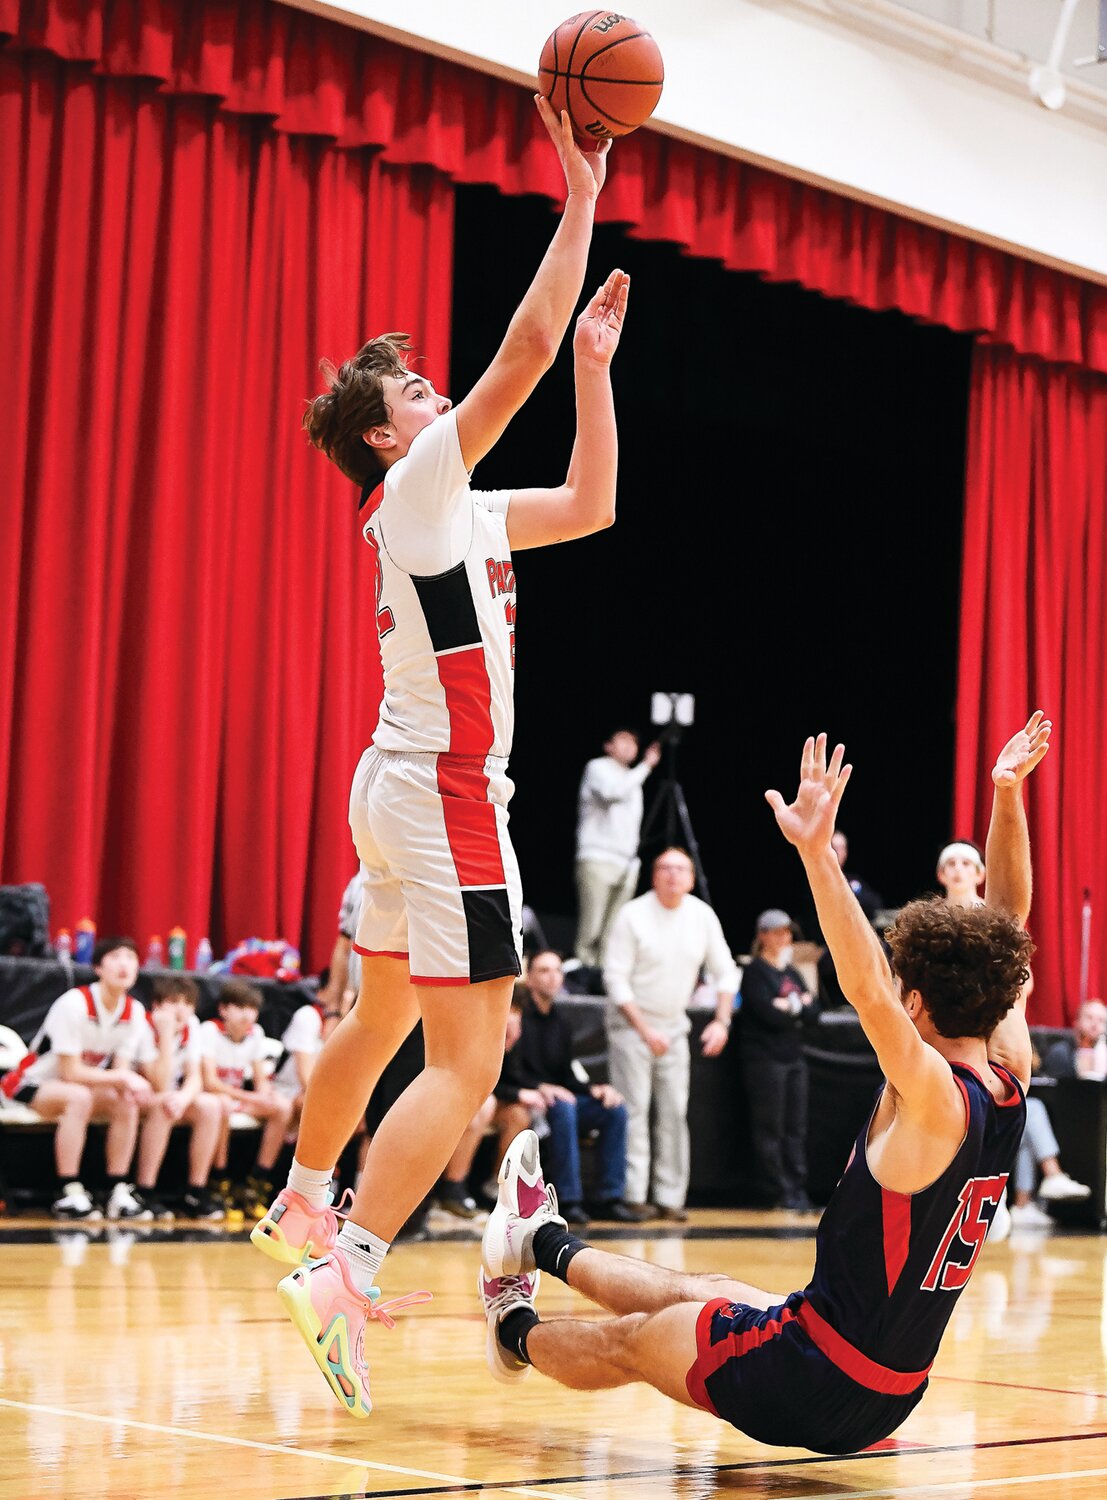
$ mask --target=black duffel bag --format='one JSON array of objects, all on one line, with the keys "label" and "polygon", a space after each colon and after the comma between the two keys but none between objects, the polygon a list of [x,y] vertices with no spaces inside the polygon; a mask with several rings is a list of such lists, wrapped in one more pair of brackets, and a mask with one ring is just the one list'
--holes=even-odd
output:
[{"label": "black duffel bag", "polygon": [[0,885],[0,954],[13,956],[44,957],[51,955],[49,927],[49,900],[45,887],[37,882],[17,885]]}]

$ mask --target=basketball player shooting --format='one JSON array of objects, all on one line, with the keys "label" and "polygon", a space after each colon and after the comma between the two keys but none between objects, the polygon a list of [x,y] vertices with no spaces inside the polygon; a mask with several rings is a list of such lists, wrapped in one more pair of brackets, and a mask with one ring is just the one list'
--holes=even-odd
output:
[{"label": "basketball player shooting", "polygon": [[[783,835],[800,853],[839,978],[879,1059],[886,1080],[820,1223],[813,1277],[802,1292],[771,1293],[720,1275],[686,1275],[598,1251],[569,1233],[542,1178],[534,1132],[524,1131],[509,1148],[500,1171],[499,1200],[485,1231],[479,1287],[487,1319],[487,1360],[498,1380],[516,1382],[533,1366],[564,1385],[589,1391],[645,1381],[676,1401],[713,1413],[760,1442],[830,1453],[856,1452],[890,1435],[921,1400],[945,1327],[969,1278],[1006,1185],[1023,1130],[1032,1050],[1023,1008],[1032,944],[1024,929],[1031,898],[1031,864],[1022,783],[1048,750],[1051,725],[1038,713],[1003,748],[993,771],[994,799],[988,840],[986,905],[962,909],[937,898],[904,907],[889,933],[891,965],[849,888],[831,846],[837,810],[850,775],[840,744],[827,762],[826,736],[806,740],[797,795],[790,806],[776,790],[765,793]],[[533,1301],[544,1270],[616,1315],[604,1321],[540,1321]]]},{"label": "basketball player shooting", "polygon": [[[610,141],[585,156],[574,142],[569,119],[536,102],[564,170],[568,197],[553,240],[489,368],[458,407],[405,363],[406,335],[376,337],[330,376],[330,389],[311,404],[304,421],[311,440],[362,488],[363,533],[377,563],[376,621],[385,678],[379,725],[354,774],[349,817],[366,890],[355,946],[364,958],[358,1001],[326,1042],[311,1074],[290,1179],[250,1237],[267,1255],[297,1267],[277,1290],[336,1398],[351,1415],[364,1418],[371,1410],[365,1329],[373,1319],[392,1327],[390,1310],[429,1298],[422,1292],[383,1304],[375,1284],[393,1237],[433,1186],[499,1074],[510,995],[521,966],[521,895],[518,868],[507,833],[513,706],[515,586],[512,552],[589,535],[614,521],[618,441],[609,371],[627,309],[629,277],[615,270],[583,309],[573,339],[578,424],[568,474],[561,487],[478,494],[469,479],[552,363],[583,288],[597,196],[604,184]],[[340,1234],[329,1191],[335,1164],[385,1066],[421,1017],[424,1029],[426,1068],[389,1111],[372,1142],[352,1207]]]}]

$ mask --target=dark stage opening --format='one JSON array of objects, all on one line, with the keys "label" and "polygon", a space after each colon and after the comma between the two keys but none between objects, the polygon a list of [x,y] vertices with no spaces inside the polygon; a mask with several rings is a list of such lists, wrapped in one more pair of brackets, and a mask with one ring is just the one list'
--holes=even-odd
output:
[{"label": "dark stage opening", "polygon": [[[576,793],[581,770],[614,725],[630,722],[647,735],[652,690],[695,692],[698,719],[680,749],[678,767],[717,909],[734,948],[746,949],[757,910],[777,904],[802,917],[808,906],[800,862],[779,835],[761,792],[771,785],[792,796],[804,734],[822,729],[843,740],[856,769],[839,818],[852,843],[850,863],[894,905],[934,885],[934,857],[950,835],[964,451],[971,339],[891,313],[876,314],[630,238],[617,227],[597,229],[586,290],[619,264],[632,275],[631,304],[613,375],[621,441],[618,513],[615,528],[579,542],[518,554],[517,701],[512,827],[528,900],[539,912],[572,913]],[[454,342],[450,395],[462,396],[488,364],[550,238],[556,219],[544,200],[503,196],[492,188],[460,188],[457,195]],[[475,476],[479,488],[557,484],[564,478],[573,436],[571,330],[557,364]]]}]

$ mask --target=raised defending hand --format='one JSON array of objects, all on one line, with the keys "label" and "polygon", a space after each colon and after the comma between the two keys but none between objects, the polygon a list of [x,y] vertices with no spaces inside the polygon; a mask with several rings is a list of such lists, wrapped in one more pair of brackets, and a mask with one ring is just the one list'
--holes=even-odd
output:
[{"label": "raised defending hand", "polygon": [[563,110],[559,119],[546,97],[535,94],[535,101],[542,120],[558,153],[565,175],[568,192],[595,198],[604,184],[606,173],[606,158],[611,146],[611,139],[603,140],[594,151],[583,152],[573,134],[568,114]]},{"label": "raised defending hand", "polygon": [[1012,787],[1021,782],[1039,763],[1048,751],[1052,724],[1040,710],[1034,713],[1026,726],[1010,739],[1000,752],[992,772],[993,783],[998,787]]},{"label": "raised defending hand", "polygon": [[618,345],[627,306],[630,277],[616,268],[594,295],[577,320],[573,347],[575,356],[602,365],[609,364]]},{"label": "raised defending hand", "polygon": [[850,765],[843,766],[844,745],[836,745],[828,766],[826,755],[826,733],[806,739],[801,760],[800,783],[794,803],[788,805],[779,791],[767,789],[765,796],[786,839],[804,855],[828,847],[834,830],[837,810],[852,769]]}]

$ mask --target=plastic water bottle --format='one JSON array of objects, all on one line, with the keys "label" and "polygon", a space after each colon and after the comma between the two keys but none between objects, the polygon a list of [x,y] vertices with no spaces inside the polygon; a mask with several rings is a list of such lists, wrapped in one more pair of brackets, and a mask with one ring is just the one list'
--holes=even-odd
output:
[{"label": "plastic water bottle", "polygon": [[162,942],[160,935],[152,935],[149,940],[143,967],[148,968],[161,968],[164,964],[164,954]]},{"label": "plastic water bottle", "polygon": [[206,973],[210,968],[213,958],[213,951],[209,939],[205,936],[200,939],[196,949],[194,964],[194,971],[198,973]]},{"label": "plastic water bottle", "polygon": [[73,954],[74,959],[77,963],[86,964],[92,963],[96,939],[96,924],[92,919],[87,917],[82,919],[76,924]]},{"label": "plastic water bottle", "polygon": [[178,925],[170,930],[168,937],[168,957],[170,969],[179,971],[185,969],[186,948],[187,938],[185,930]]},{"label": "plastic water bottle", "polygon": [[72,959],[72,941],[69,929],[63,928],[56,933],[54,945],[55,955],[61,963],[70,963]]}]

